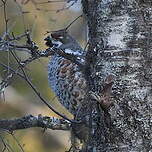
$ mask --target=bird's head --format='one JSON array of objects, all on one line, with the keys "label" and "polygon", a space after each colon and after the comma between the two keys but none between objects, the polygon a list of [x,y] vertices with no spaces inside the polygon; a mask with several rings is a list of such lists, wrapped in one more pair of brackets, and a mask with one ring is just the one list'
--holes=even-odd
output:
[{"label": "bird's head", "polygon": [[57,48],[58,50],[58,48],[62,50],[64,50],[65,53],[72,54],[79,56],[82,56],[84,53],[83,49],[81,47],[78,43],[73,37],[68,34],[66,30],[60,30],[58,31],[52,32],[50,36],[49,36],[44,39],[46,42],[45,44],[49,47],[53,48]]},{"label": "bird's head", "polygon": [[54,47],[58,48],[62,45],[69,43],[70,43],[72,38],[71,37],[65,30],[61,30],[53,32],[52,32],[50,36],[47,36],[44,40],[47,42],[45,44],[50,47]]}]

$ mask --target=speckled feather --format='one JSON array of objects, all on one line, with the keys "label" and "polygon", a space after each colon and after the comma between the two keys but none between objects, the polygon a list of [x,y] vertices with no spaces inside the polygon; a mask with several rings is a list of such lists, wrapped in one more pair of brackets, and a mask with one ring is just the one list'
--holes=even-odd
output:
[{"label": "speckled feather", "polygon": [[[48,79],[50,86],[55,93],[59,100],[62,105],[67,109],[75,116],[84,98],[85,94],[86,81],[85,80],[82,73],[79,69],[77,65],[66,59],[56,54],[50,59],[48,66]],[[74,39],[70,37],[69,42],[65,44],[60,45],[58,48],[62,48],[62,50],[69,49],[67,50],[71,50],[70,52],[76,55],[80,56],[84,54],[83,50],[81,48],[78,44]],[[70,46],[73,45],[75,46],[72,48],[67,46]],[[73,44],[71,43],[76,42]]]}]

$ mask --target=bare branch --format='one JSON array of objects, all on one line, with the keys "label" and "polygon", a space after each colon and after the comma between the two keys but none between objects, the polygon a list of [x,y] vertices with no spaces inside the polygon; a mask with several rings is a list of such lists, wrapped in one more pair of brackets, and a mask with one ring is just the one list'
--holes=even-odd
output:
[{"label": "bare branch", "polygon": [[[57,49],[50,48],[43,51],[39,51],[37,46],[32,40],[28,31],[25,33],[27,40],[27,41],[26,45],[22,45],[20,46],[15,44],[9,43],[14,40],[11,38],[11,41],[7,40],[6,41],[6,46],[8,51],[11,52],[11,53],[19,65],[18,70],[15,70],[6,65],[2,64],[0,65],[2,66],[6,69],[8,69],[11,71],[6,78],[7,78],[7,81],[2,81],[1,88],[1,90],[5,89],[8,85],[8,80],[10,80],[13,75],[16,74],[25,80],[28,84],[34,91],[39,98],[40,98],[42,102],[46,105],[54,112],[58,115],[67,120],[71,122],[73,121],[69,119],[65,116],[56,111],[51,105],[49,105],[47,101],[42,97],[40,93],[35,87],[30,80],[26,74],[24,70],[24,67],[28,64],[35,60],[40,58],[41,57],[47,57],[56,53],[59,55],[64,57],[65,58],[78,65],[82,68],[83,67],[76,55],[65,53],[64,51]],[[14,53],[14,52],[16,49],[17,48],[23,49],[22,48],[29,50],[30,52],[31,57],[24,61],[21,61]],[[23,74],[18,73],[18,72],[20,68]],[[15,41],[16,40],[15,36],[13,36],[14,39]],[[25,35],[24,34],[20,36],[22,37],[21,38]],[[16,37],[19,38],[21,37]],[[13,51],[12,49],[13,46]]]},{"label": "bare branch", "polygon": [[[75,23],[79,18],[83,17],[82,13],[81,15],[77,17],[69,24],[64,28],[59,30],[64,30],[66,31],[70,28],[68,27],[72,27],[70,26]],[[60,31],[58,30],[54,31],[46,31],[46,34],[53,32]]]},{"label": "bare branch", "polygon": [[57,1],[58,0],[54,1],[47,0],[49,1],[41,2],[36,2],[36,4],[42,4],[55,3],[61,3],[61,2],[65,3],[65,0],[59,0]]},{"label": "bare branch", "polygon": [[[16,74],[25,80],[28,84],[33,90],[35,93],[41,100],[45,105],[48,105],[46,106],[50,108],[48,109],[50,109],[54,112],[59,116],[60,116],[66,120],[70,121],[68,122],[74,122],[68,118],[55,110],[41,95],[41,94],[35,87],[30,80],[31,79],[28,79],[25,73],[25,71],[23,75],[14,70],[6,65],[5,65],[1,63],[0,64],[1,65],[5,68],[10,70],[12,73],[12,74]],[[19,61],[18,62],[19,64]]]},{"label": "bare branch", "polygon": [[7,140],[0,136],[0,140],[2,141],[3,147],[2,152],[5,152],[7,150],[9,152],[11,151],[14,152],[13,148],[11,147]]},{"label": "bare branch", "polygon": [[4,14],[5,26],[5,31],[7,34],[8,30],[8,20],[6,12],[6,4],[7,0],[1,0],[3,4],[3,10]]},{"label": "bare branch", "polygon": [[1,120],[0,121],[0,131],[10,131],[10,132],[21,129],[25,129],[35,127],[48,128],[54,130],[70,130],[70,126],[71,124],[69,122],[62,119],[51,117],[39,115],[37,116],[28,115],[23,117],[10,120],[5,119]]},{"label": "bare branch", "polygon": [[11,134],[12,136],[15,141],[21,150],[21,152],[25,152],[22,146],[18,140],[12,132]]}]

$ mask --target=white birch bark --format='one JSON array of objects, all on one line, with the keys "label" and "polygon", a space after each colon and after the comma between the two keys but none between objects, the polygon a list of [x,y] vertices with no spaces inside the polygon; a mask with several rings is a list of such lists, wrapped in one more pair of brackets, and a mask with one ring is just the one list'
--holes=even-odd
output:
[{"label": "white birch bark", "polygon": [[[112,123],[110,129],[105,125],[96,122],[94,133],[92,133],[92,140],[89,144],[90,148],[88,151],[100,152],[105,151],[140,152],[150,152],[152,149],[152,110],[152,59],[152,8],[152,3],[149,1],[122,0],[83,0],[82,2],[84,14],[85,14],[88,21],[89,33],[89,49],[91,49],[95,52],[98,52],[98,56],[93,68],[96,74],[91,76],[95,81],[94,86],[100,85],[102,86],[105,78],[109,75],[114,75],[114,84],[112,87],[111,100],[114,105],[110,108],[109,112],[111,115],[111,119]],[[101,119],[103,119],[103,115],[101,113]],[[94,87],[97,92],[97,87]]]}]

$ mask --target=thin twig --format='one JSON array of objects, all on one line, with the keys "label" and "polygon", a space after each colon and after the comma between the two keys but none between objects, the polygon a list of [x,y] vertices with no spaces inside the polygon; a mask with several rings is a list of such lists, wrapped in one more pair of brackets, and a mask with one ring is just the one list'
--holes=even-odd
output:
[{"label": "thin twig", "polygon": [[[12,54],[19,65],[19,66],[21,69],[23,73],[23,75],[22,77],[19,73],[19,77],[20,75],[22,79],[23,78],[33,90],[36,94],[41,100],[44,104],[48,106],[49,108],[50,109],[55,113],[66,120],[68,120],[70,122],[74,122],[68,118],[64,115],[63,115],[55,110],[41,95],[40,92],[38,92],[34,85],[32,83],[29,79],[27,75],[22,66],[22,64],[20,64],[20,62],[17,57],[16,57],[12,51],[11,52]],[[7,67],[8,68],[13,72],[14,72],[14,70],[12,71],[13,70],[9,67],[5,66],[5,69]],[[16,75],[16,72],[15,73]]]},{"label": "thin twig", "polygon": [[55,1],[51,1],[49,0],[45,2],[36,2],[36,4],[42,4],[55,3],[61,3],[61,2],[65,3],[65,0],[60,1],[62,0]]},{"label": "thin twig", "polygon": [[18,140],[13,133],[13,131],[11,134],[13,138],[16,142],[17,144],[20,148],[22,152],[25,152],[22,146],[19,142]]},{"label": "thin twig", "polygon": [[[59,29],[62,30],[67,31],[71,25],[75,22],[81,17],[84,16],[82,14],[76,18],[69,24],[64,28],[63,29]],[[46,31],[45,35],[52,32],[56,32],[60,30],[56,30],[54,31]]]},{"label": "thin twig", "polygon": [[84,16],[82,14],[76,18],[65,28],[66,30],[75,22],[81,17]]},{"label": "thin twig", "polygon": [[8,30],[8,21],[6,11],[6,4],[7,0],[1,0],[3,4],[3,7],[4,11],[3,9],[4,14],[5,26],[5,31],[7,34]]}]

